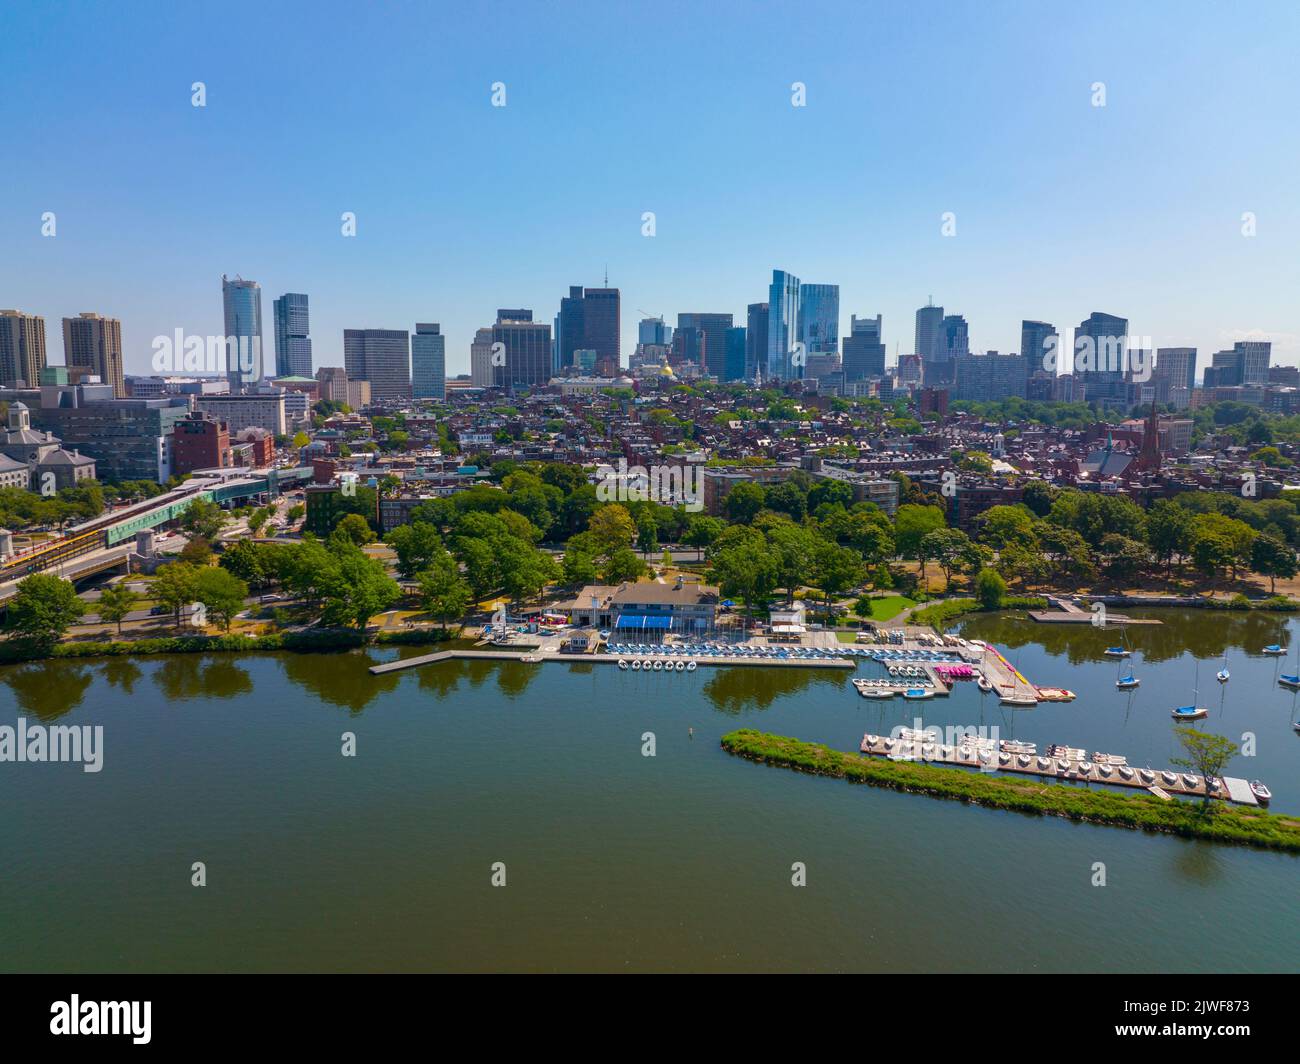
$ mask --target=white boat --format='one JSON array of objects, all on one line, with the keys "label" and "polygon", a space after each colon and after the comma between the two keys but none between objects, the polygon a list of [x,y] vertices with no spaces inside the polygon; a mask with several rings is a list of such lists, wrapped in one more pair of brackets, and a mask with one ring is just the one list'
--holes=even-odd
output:
[{"label": "white boat", "polygon": [[1198,693],[1199,662],[1198,660],[1196,674],[1197,679],[1193,692],[1193,701],[1191,705],[1175,708],[1171,713],[1171,717],[1176,720],[1199,720],[1209,715],[1209,710],[1195,705]]},{"label": "white boat", "polygon": [[1140,685],[1140,680],[1133,676],[1130,671],[1128,675],[1120,677],[1115,683],[1116,689],[1125,690],[1136,688]]},{"label": "white boat", "polygon": [[1252,792],[1261,804],[1268,804],[1272,797],[1271,792],[1260,780],[1253,780],[1250,785]]},{"label": "white boat", "polygon": [[1223,666],[1216,674],[1216,679],[1220,684],[1227,683],[1230,678],[1230,672],[1228,668],[1226,654],[1225,654]]},{"label": "white boat", "polygon": [[679,672],[684,671],[686,663],[679,659],[674,664],[674,669]]},{"label": "white boat", "polygon": [[627,670],[629,664],[625,660],[620,658],[617,662],[617,665],[620,670]]},{"label": "white boat", "polygon": [[659,672],[663,667],[663,663],[660,659],[655,659],[652,663],[652,669]]},{"label": "white boat", "polygon": [[1012,693],[1001,697],[999,704],[1016,707],[1035,707],[1038,703],[1037,697],[1026,694],[1020,694]]},{"label": "white boat", "polygon": [[691,660],[686,663],[686,670],[691,673],[697,669],[697,663],[695,660]]},{"label": "white boat", "polygon": [[1118,770],[1121,777],[1126,780],[1131,780],[1134,776],[1134,770],[1126,765],[1121,765]]},{"label": "white boat", "polygon": [[1131,652],[1123,647],[1109,647],[1104,650],[1104,656],[1115,658],[1121,658],[1128,657]]},{"label": "white boat", "polygon": [[642,667],[642,662],[638,659],[634,659],[631,663],[631,669],[634,671],[639,671]]},{"label": "white boat", "polygon": [[986,693],[993,690],[993,685],[986,677],[981,674],[977,681],[977,686],[979,690]]},{"label": "white boat", "polygon": [[1271,644],[1261,649],[1261,654],[1273,656],[1283,656],[1287,653],[1285,648],[1276,644]]}]

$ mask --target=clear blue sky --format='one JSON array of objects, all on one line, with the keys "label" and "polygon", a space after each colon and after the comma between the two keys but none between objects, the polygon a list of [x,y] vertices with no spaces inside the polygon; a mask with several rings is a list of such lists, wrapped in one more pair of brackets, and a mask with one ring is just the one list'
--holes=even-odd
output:
[{"label": "clear blue sky", "polygon": [[[128,372],[146,372],[154,335],[221,332],[220,274],[259,280],[269,350],[271,299],[288,290],[310,294],[316,366],[342,364],[342,329],[443,323],[451,373],[467,371],[470,338],[502,306],[527,306],[548,323],[570,284],[600,285],[604,270],[623,293],[623,357],[632,352],[640,309],[675,320],[678,311],[732,311],[742,325],[746,303],[764,300],[773,266],[841,288],[842,332],[851,313],[882,314],[889,353],[913,349],[913,313],[928,297],[969,319],[972,349],[1017,350],[1022,317],[1073,327],[1093,309],[1128,316],[1132,333],[1210,353],[1243,337],[1272,338],[1277,361],[1300,363],[1300,135],[1300,16],[1293,2],[1261,3],[708,3],[243,4],[5,3],[0,34],[0,114],[7,150],[0,171],[0,305],[45,315],[51,361],[61,361],[60,317],[89,309],[122,318]],[[358,237],[340,236],[341,212],[357,212]],[[41,212],[57,213],[57,237],[40,236]],[[207,83],[207,108],[190,106],[193,81]],[[657,213],[657,236],[641,236],[641,212]],[[940,236],[942,212],[956,212],[957,236]],[[506,83],[507,107],[491,107],[490,85]],[[807,84],[807,107],[790,106],[794,81]],[[1257,214],[1258,236],[1240,235],[1244,211]],[[1092,83],[1105,82],[1107,107],[1091,106]]]}]

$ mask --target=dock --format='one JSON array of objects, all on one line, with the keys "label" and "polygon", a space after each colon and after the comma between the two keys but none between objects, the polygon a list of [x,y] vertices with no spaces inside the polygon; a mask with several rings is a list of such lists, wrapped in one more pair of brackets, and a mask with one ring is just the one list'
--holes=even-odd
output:
[{"label": "dock", "polygon": [[[1047,596],[1048,604],[1054,608],[1043,611],[1029,611],[1030,618],[1039,623],[1060,624],[1093,624],[1097,617],[1091,612],[1083,609],[1069,599],[1056,596]],[[1107,610],[1105,615],[1106,625],[1158,625],[1163,623],[1157,619],[1137,619]]]},{"label": "dock", "polygon": [[[1094,783],[1149,791],[1167,798],[1173,795],[1207,798],[1206,780],[1198,776],[1195,788],[1187,784],[1182,773],[1169,770],[1143,769],[1121,763],[1104,764],[1082,759],[1082,750],[1070,750],[1068,758],[1037,753],[1036,745],[1011,741],[996,744],[992,739],[969,737],[949,746],[920,730],[900,728],[898,737],[865,734],[860,745],[860,752],[867,755],[961,768],[1013,773],[1070,782]],[[1246,780],[1224,777],[1220,789],[1208,792],[1209,798],[1245,805],[1259,805]],[[1124,779],[1119,771],[1121,765],[1133,770],[1132,779]],[[1153,783],[1143,782],[1142,771],[1153,773]],[[1109,775],[1103,774],[1103,766],[1110,769]],[[1047,767],[1041,767],[1041,761],[1048,761]]]},{"label": "dock", "polygon": [[[531,647],[517,651],[484,651],[464,649],[450,650],[398,660],[370,667],[370,673],[377,675],[449,660],[512,660],[527,663],[597,664],[616,665],[619,659],[616,655],[601,653],[568,654]],[[665,655],[657,659],[670,661],[687,660],[694,661],[698,667],[713,666],[731,666],[770,668],[855,669],[857,664],[848,658],[822,659],[737,658],[728,656],[702,655],[685,658],[681,655]],[[655,659],[654,655],[640,655],[643,666]],[[637,672],[664,672],[646,667]],[[672,668],[674,674],[680,671]]]}]

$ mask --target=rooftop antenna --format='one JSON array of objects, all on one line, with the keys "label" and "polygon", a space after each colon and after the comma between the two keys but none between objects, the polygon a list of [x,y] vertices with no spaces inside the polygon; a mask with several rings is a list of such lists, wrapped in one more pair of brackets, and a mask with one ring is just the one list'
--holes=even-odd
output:
[{"label": "rooftop antenna", "polygon": [[608,288],[608,268],[606,263],[604,273],[604,287]]}]

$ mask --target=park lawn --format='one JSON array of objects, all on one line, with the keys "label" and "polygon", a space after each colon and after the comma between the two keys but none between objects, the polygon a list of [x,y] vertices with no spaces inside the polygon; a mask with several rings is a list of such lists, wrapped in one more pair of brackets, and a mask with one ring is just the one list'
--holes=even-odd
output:
[{"label": "park lawn", "polygon": [[901,595],[887,595],[871,599],[871,613],[867,619],[878,621],[888,621],[906,609],[916,605],[916,601]]}]

